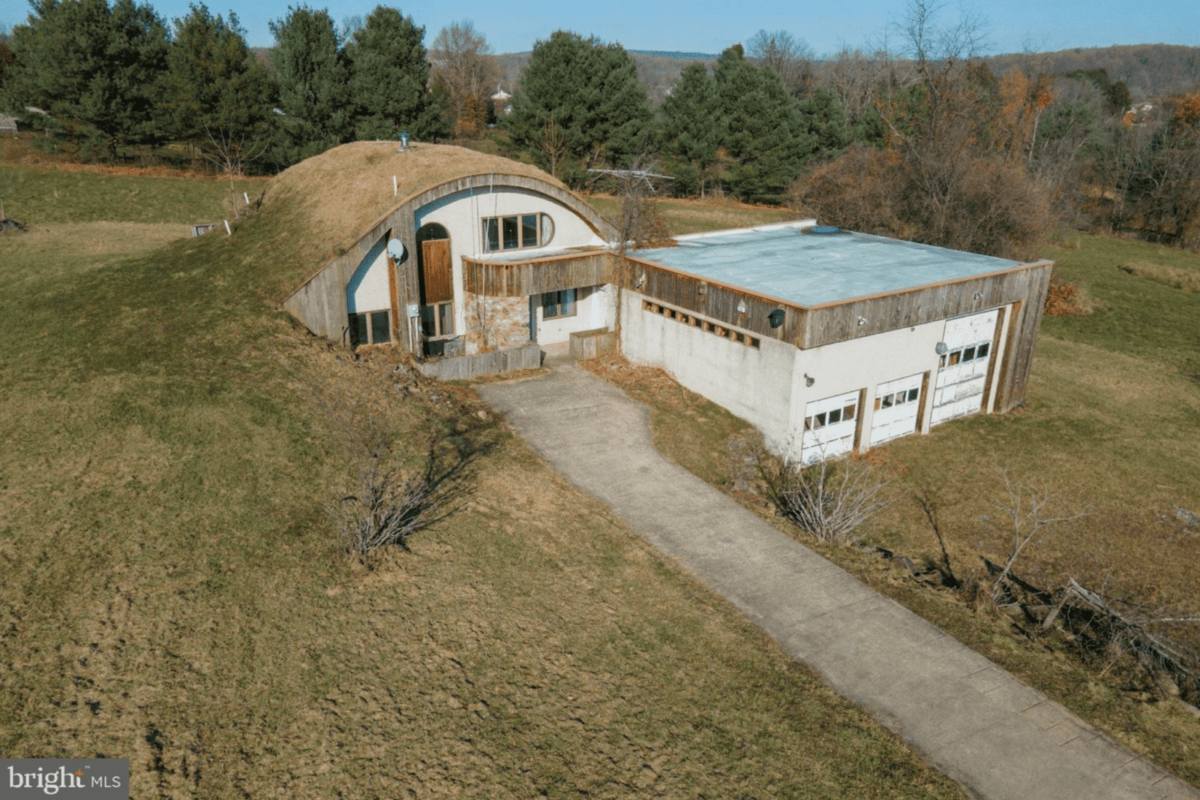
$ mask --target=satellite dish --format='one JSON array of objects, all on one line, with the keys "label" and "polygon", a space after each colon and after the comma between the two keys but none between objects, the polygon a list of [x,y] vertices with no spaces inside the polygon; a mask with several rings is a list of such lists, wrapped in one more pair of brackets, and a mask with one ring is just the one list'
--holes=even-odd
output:
[{"label": "satellite dish", "polygon": [[405,247],[402,241],[398,239],[393,238],[388,241],[387,249],[389,254],[394,261],[398,263],[402,262],[405,257]]}]

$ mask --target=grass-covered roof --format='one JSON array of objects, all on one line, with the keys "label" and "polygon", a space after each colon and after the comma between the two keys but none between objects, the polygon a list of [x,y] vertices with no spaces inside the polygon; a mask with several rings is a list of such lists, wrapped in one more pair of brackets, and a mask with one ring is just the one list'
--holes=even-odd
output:
[{"label": "grass-covered roof", "polygon": [[561,182],[534,166],[456,146],[419,143],[400,153],[396,142],[373,142],[345,144],[303,161],[278,175],[268,186],[263,210],[273,214],[286,213],[291,218],[287,227],[300,238],[294,251],[311,260],[308,271],[323,265],[355,242],[377,221],[408,198],[447,181],[477,174],[510,174],[540,179],[558,188],[565,188]]}]

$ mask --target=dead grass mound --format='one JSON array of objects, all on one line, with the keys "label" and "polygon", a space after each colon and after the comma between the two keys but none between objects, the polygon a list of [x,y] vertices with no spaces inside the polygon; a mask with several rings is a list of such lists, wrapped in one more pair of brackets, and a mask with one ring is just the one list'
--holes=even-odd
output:
[{"label": "dead grass mound", "polygon": [[1056,271],[1052,273],[1044,305],[1044,313],[1048,315],[1064,317],[1090,314],[1096,309],[1096,304],[1089,296],[1087,292],[1077,284],[1064,279]]},{"label": "dead grass mound", "polygon": [[658,367],[634,364],[619,353],[607,353],[583,362],[582,366],[597,375],[616,384],[627,387],[635,384],[651,391],[674,390],[679,386],[669,373]]},{"label": "dead grass mound", "polygon": [[316,269],[341,253],[382,217],[409,197],[448,181],[480,173],[518,175],[540,179],[561,188],[563,184],[534,166],[456,146],[418,143],[399,153],[396,142],[355,142],[335,148],[295,165],[277,176],[267,188],[265,210],[284,208],[292,216],[301,241],[292,243],[299,254]]},{"label": "dead grass mound", "polygon": [[1188,293],[1200,293],[1200,272],[1182,268],[1139,261],[1121,265],[1120,269],[1126,273]]}]

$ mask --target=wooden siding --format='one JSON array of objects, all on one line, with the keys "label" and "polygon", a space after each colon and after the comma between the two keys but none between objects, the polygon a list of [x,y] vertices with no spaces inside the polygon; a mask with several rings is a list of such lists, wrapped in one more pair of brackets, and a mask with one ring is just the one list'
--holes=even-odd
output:
[{"label": "wooden siding", "polygon": [[308,282],[284,302],[282,307],[308,327],[314,334],[336,341],[348,343],[348,308],[344,281],[342,281],[340,258]]},{"label": "wooden siding", "polygon": [[611,254],[606,251],[594,252],[517,262],[501,262],[479,261],[464,256],[464,289],[468,292],[494,297],[520,297],[567,289],[601,285],[614,282]]},{"label": "wooden siding", "polygon": [[[786,341],[803,348],[802,334],[808,311],[801,306],[718,282],[708,280],[636,258],[630,257],[623,277],[626,287],[667,304],[682,308],[744,330],[759,334],[764,338]],[[785,311],[783,324],[778,328],[771,328],[768,315],[778,309]],[[745,314],[738,311],[739,303],[745,307]]]},{"label": "wooden siding", "polygon": [[1003,306],[1029,298],[1039,284],[1048,280],[1050,262],[1041,262],[987,275],[926,286],[900,292],[810,307],[807,328],[803,335],[804,347],[815,347],[960,316]]}]

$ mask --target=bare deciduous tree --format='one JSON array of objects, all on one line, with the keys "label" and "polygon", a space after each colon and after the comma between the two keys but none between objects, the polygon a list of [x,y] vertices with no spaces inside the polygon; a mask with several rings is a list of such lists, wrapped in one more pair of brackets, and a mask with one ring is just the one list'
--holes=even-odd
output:
[{"label": "bare deciduous tree", "polygon": [[486,125],[486,101],[496,86],[499,70],[485,36],[476,30],[472,22],[465,20],[443,27],[434,40],[430,53],[433,80],[443,82],[448,92],[453,133],[457,137],[470,137],[479,135]]},{"label": "bare deciduous tree", "polygon": [[[253,138],[222,127],[212,128],[206,124],[204,128],[207,140],[199,149],[201,156],[227,175],[229,184],[231,207],[238,210],[238,199],[234,183],[234,178],[244,173],[245,165],[263,155],[270,143],[268,137]],[[244,213],[247,209],[243,208],[238,214]]]},{"label": "bare deciduous tree", "polygon": [[789,94],[795,96],[801,93],[812,78],[812,67],[815,57],[809,45],[802,39],[797,39],[785,30],[773,31],[760,30],[747,42],[746,54],[749,59],[772,70],[779,76]]},{"label": "bare deciduous tree", "polygon": [[1084,513],[1060,517],[1045,517],[1044,513],[1051,500],[1049,488],[1034,489],[1014,481],[1005,470],[1001,474],[1008,497],[1007,502],[996,503],[996,507],[1005,513],[1011,523],[1012,543],[1005,563],[993,582],[993,599],[998,602],[1007,590],[1007,583],[1011,575],[1013,566],[1024,549],[1046,526],[1082,518]]},{"label": "bare deciduous tree", "polygon": [[886,79],[889,69],[890,57],[886,52],[878,51],[869,54],[861,50],[844,47],[821,64],[818,82],[831,88],[836,93],[849,120],[854,121],[875,109],[882,85],[886,83]]}]

